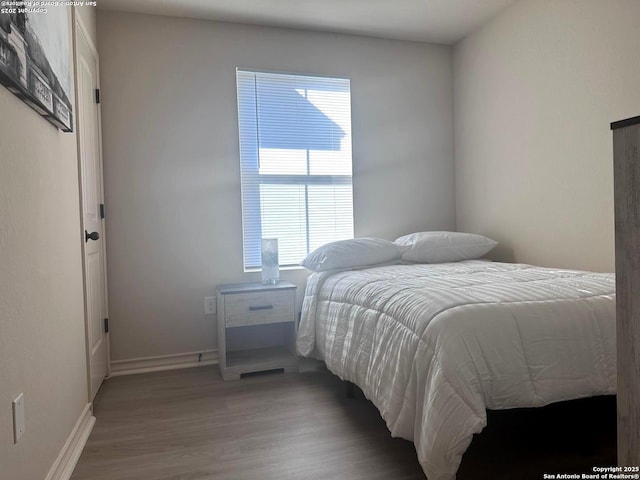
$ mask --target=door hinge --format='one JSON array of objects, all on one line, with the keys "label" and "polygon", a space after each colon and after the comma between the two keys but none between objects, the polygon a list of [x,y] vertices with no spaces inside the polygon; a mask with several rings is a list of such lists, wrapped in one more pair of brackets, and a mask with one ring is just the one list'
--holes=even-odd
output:
[{"label": "door hinge", "polygon": [[104,321],[104,331],[105,333],[109,333],[109,322],[108,318],[105,318]]},{"label": "door hinge", "polygon": [[100,89],[96,88],[95,91],[95,100],[96,104],[100,104],[101,102],[100,93]]},{"label": "door hinge", "polygon": [[100,218],[103,219],[105,218],[105,206],[104,204],[100,204],[99,207]]}]

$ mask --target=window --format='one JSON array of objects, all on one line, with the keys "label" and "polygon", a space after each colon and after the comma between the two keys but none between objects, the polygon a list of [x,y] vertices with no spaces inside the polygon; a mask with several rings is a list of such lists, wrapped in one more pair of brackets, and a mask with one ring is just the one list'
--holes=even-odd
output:
[{"label": "window", "polygon": [[261,264],[261,238],[278,238],[280,266],[295,266],[317,247],[329,242],[353,237],[352,173],[350,99],[350,79],[259,72],[238,69],[237,73],[242,199],[244,262],[245,270],[259,268]]}]

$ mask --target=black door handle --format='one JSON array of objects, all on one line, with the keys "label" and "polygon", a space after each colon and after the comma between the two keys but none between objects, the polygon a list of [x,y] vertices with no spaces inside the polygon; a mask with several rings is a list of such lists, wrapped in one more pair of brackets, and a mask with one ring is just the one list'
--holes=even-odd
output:
[{"label": "black door handle", "polygon": [[88,240],[93,240],[95,241],[99,239],[100,237],[99,233],[97,232],[88,233],[85,229],[85,242],[88,242]]}]

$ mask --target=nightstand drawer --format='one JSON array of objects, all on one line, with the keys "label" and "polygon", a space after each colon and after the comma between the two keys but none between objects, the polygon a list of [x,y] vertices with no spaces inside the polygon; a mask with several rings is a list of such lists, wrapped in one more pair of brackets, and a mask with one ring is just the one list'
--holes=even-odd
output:
[{"label": "nightstand drawer", "polygon": [[288,291],[276,292],[274,291],[225,295],[224,303],[225,315],[225,323],[227,327],[238,326],[242,326],[286,322],[290,322],[294,321],[294,307],[295,291],[290,290]]}]

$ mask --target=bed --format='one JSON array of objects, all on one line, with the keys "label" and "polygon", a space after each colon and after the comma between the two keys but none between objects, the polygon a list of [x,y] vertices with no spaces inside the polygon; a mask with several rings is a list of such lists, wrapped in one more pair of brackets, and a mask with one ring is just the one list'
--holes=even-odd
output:
[{"label": "bed", "polygon": [[393,436],[413,441],[422,467],[429,480],[453,480],[470,440],[486,426],[486,410],[541,406],[555,402],[616,393],[614,275],[474,260],[439,264],[402,264],[350,270],[317,272],[308,277],[297,341],[299,354],[323,360],[334,374],[357,385],[379,410]]}]

